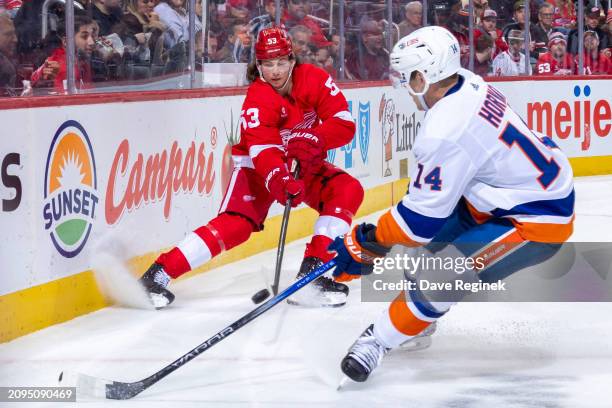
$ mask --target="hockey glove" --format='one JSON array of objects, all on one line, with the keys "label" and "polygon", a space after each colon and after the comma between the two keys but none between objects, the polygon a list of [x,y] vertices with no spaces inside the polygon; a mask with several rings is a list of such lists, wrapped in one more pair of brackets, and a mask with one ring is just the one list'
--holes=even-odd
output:
[{"label": "hockey glove", "polygon": [[378,243],[375,236],[376,226],[366,223],[355,226],[349,235],[338,237],[331,244],[328,249],[338,252],[335,258],[337,265],[333,272],[334,279],[338,282],[348,281],[358,278],[362,275],[367,275],[372,273],[375,259],[384,257],[388,253],[390,249]]},{"label": "hockey glove", "polygon": [[294,129],[287,140],[287,158],[297,160],[300,166],[300,178],[304,178],[317,172],[321,167],[327,155],[323,137],[313,132],[313,129]]},{"label": "hockey glove", "polygon": [[272,197],[281,204],[285,205],[289,197],[293,198],[290,206],[295,207],[304,201],[304,190],[305,188],[303,180],[295,180],[284,167],[277,167],[272,169],[266,178],[265,184]]}]

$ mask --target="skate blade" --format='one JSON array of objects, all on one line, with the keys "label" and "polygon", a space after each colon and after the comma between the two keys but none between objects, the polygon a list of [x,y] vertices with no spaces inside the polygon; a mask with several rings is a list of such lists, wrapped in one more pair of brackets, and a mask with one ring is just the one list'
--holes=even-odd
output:
[{"label": "skate blade", "polygon": [[350,378],[347,376],[343,376],[343,377],[338,385],[336,389],[336,391],[341,391],[344,386],[350,381]]},{"label": "skate blade", "polygon": [[162,294],[153,293],[149,293],[149,300],[154,308],[157,310],[160,310],[166,308],[171,302],[167,297]]},{"label": "skate blade", "polygon": [[346,305],[347,295],[343,293],[330,292],[326,293],[322,293],[309,287],[302,289],[301,292],[294,295],[287,299],[287,303],[294,306],[299,306],[309,308],[332,307],[332,308],[341,307]]},{"label": "skate blade", "polygon": [[307,308],[338,308],[343,306],[347,303],[346,302],[342,303],[331,304],[313,303],[307,302],[309,303],[302,303],[288,298],[287,302],[289,305]]},{"label": "skate blade", "polygon": [[430,347],[432,343],[432,339],[431,336],[424,336],[408,340],[407,342],[401,344],[399,348],[400,350],[409,352],[413,352],[426,349]]}]

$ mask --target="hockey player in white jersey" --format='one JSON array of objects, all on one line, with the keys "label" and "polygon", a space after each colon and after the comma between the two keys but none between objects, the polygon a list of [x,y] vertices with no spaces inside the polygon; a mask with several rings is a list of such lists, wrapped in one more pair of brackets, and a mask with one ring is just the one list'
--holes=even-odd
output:
[{"label": "hockey player in white jersey", "polygon": [[[334,276],[343,281],[372,272],[372,264],[397,244],[412,247],[450,244],[473,243],[470,254],[480,254],[487,260],[474,274],[484,282],[494,282],[526,267],[540,263],[554,255],[572,233],[574,216],[574,193],[571,167],[566,157],[549,138],[531,131],[507,103],[503,94],[480,77],[460,68],[460,50],[456,38],[443,27],[424,27],[399,40],[390,56],[394,85],[405,88],[420,109],[427,113],[413,149],[416,165],[411,173],[409,191],[398,205],[379,218],[377,225],[365,224],[355,226],[349,235],[337,238],[330,248],[337,252]],[[341,364],[342,371],[354,381],[365,381],[388,351],[416,338],[447,312],[454,302],[429,300],[416,290],[408,290],[401,293],[352,346]]]}]

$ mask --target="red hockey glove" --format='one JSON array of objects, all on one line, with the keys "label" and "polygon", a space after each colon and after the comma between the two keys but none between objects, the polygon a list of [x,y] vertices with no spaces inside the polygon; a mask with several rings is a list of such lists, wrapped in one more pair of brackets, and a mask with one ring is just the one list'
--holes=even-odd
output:
[{"label": "red hockey glove", "polygon": [[337,265],[333,272],[334,279],[338,282],[343,282],[352,280],[358,278],[362,275],[372,274],[374,261],[378,258],[384,258],[390,249],[378,243],[375,236],[376,226],[364,223],[354,227],[349,235],[337,237],[327,249],[335,251],[337,254],[335,258]]},{"label": "red hockey glove", "polygon": [[304,190],[305,188],[303,180],[295,180],[289,173],[286,168],[276,167],[270,171],[265,181],[266,187],[274,199],[283,205],[285,205],[288,198],[292,198],[291,206],[294,207],[303,202],[304,198]]},{"label": "red hockey glove", "polygon": [[321,167],[325,159],[327,154],[323,137],[317,134],[311,129],[294,129],[291,133],[287,141],[287,158],[297,160],[300,166],[300,178],[304,178],[317,172]]}]

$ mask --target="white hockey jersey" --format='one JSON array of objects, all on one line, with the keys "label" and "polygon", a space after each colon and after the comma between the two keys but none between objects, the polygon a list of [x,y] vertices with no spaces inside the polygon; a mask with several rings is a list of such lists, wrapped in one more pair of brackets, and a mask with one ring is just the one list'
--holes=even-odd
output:
[{"label": "white hockey jersey", "polygon": [[412,172],[409,192],[402,201],[379,221],[380,233],[385,236],[405,236],[406,245],[428,243],[441,228],[463,196],[474,218],[482,220],[493,217],[502,217],[511,219],[523,239],[541,242],[564,242],[571,234],[574,215],[574,197],[572,169],[567,158],[551,139],[530,130],[519,116],[508,105],[505,97],[497,89],[469,71],[461,70],[459,82],[427,112],[413,149],[416,165]]},{"label": "white hockey jersey", "polygon": [[521,52],[518,62],[510,55],[508,51],[504,51],[496,56],[492,63],[492,76],[508,76],[531,75],[532,72],[530,64],[528,67],[528,72],[525,71],[525,55]]}]

